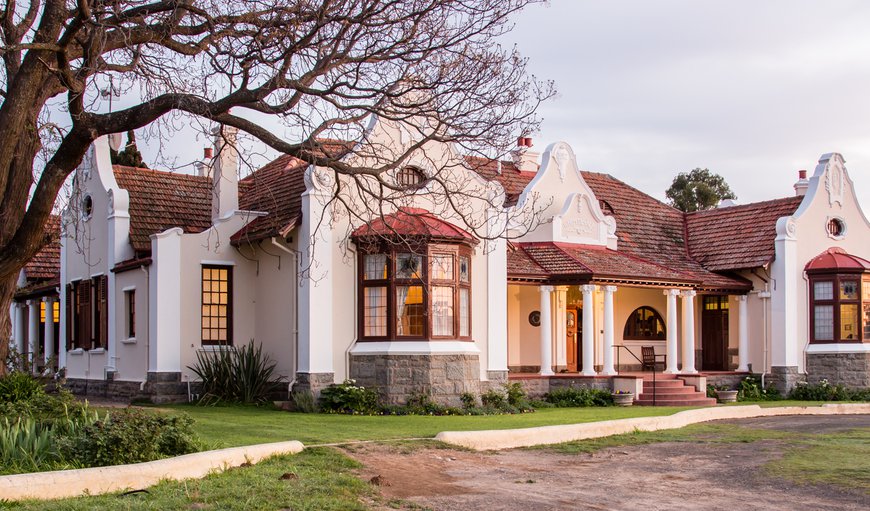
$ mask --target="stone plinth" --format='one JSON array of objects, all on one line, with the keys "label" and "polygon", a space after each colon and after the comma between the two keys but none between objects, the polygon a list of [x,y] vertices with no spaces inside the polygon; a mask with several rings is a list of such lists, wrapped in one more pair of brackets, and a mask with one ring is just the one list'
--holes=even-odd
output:
[{"label": "stone plinth", "polygon": [[478,394],[480,389],[480,365],[478,355],[474,354],[350,354],[350,376],[360,385],[377,388],[384,402],[388,404],[405,404],[409,396],[422,393],[430,395],[434,401],[448,405],[457,406],[461,404],[460,396],[465,392]]},{"label": "stone plinth", "polygon": [[809,382],[816,383],[825,378],[832,384],[839,384],[852,388],[870,388],[870,353],[819,353],[815,354],[809,353],[807,357],[807,369]]}]

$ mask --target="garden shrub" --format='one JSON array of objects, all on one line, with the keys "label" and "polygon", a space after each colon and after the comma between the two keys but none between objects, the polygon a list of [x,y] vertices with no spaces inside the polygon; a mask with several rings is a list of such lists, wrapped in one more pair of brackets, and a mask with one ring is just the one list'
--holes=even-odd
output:
[{"label": "garden shrub", "polygon": [[193,367],[189,367],[201,381],[202,391],[201,404],[211,404],[219,402],[260,403],[267,400],[273,383],[283,378],[274,378],[276,363],[262,349],[262,344],[255,345],[253,340],[242,347],[220,346],[216,351],[196,351],[197,361]]},{"label": "garden shrub", "polygon": [[301,391],[293,392],[292,396],[295,411],[303,413],[316,413],[320,411],[319,407],[313,393],[307,390],[305,391]]},{"label": "garden shrub", "polygon": [[748,376],[742,380],[738,386],[738,401],[763,401],[780,400],[782,397],[777,389],[773,386],[769,384],[766,388],[762,388],[760,380],[752,376]]},{"label": "garden shrub", "polygon": [[322,411],[329,413],[339,413],[369,415],[378,414],[380,410],[377,391],[356,385],[355,380],[348,379],[340,384],[334,384],[322,390],[319,403]]},{"label": "garden shrub", "polygon": [[198,443],[192,429],[193,420],[185,415],[164,415],[131,408],[108,412],[105,417],[81,428],[73,435],[60,442],[59,447],[64,457],[84,466],[91,467],[143,462],[195,452],[198,448]]},{"label": "garden shrub", "polygon": [[557,407],[577,407],[610,406],[614,403],[610,391],[601,389],[584,387],[571,387],[552,390],[544,396],[545,401],[552,403]]},{"label": "garden shrub", "polygon": [[480,395],[480,399],[481,403],[484,408],[503,409],[507,404],[506,396],[497,390],[495,389],[490,389]]},{"label": "garden shrub", "polygon": [[0,403],[4,404],[30,400],[37,394],[44,394],[43,386],[38,380],[28,373],[17,371],[13,371],[0,378]]},{"label": "garden shrub", "polygon": [[460,395],[460,400],[462,404],[463,409],[467,410],[473,408],[477,407],[477,398],[473,393],[469,392],[465,392]]},{"label": "garden shrub", "polygon": [[798,382],[789,395],[790,399],[798,400],[821,401],[846,401],[851,399],[851,392],[842,385],[831,385],[826,379],[822,379],[818,384],[812,384],[805,382]]}]

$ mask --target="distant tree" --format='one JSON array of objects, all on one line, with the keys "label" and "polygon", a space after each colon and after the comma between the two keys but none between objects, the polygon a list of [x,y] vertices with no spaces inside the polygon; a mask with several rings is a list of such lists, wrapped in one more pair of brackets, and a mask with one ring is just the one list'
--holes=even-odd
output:
[{"label": "distant tree", "polygon": [[723,199],[737,199],[736,195],[732,191],[722,176],[712,173],[707,169],[696,168],[687,173],[679,173],[674,179],[670,188],[665,193],[672,206],[685,212],[689,212],[712,209]]},{"label": "distant tree", "polygon": [[114,164],[138,168],[148,168],[144,161],[136,143],[135,136],[133,129],[127,132],[127,142],[125,146],[120,152],[110,148],[110,154],[112,163]]}]

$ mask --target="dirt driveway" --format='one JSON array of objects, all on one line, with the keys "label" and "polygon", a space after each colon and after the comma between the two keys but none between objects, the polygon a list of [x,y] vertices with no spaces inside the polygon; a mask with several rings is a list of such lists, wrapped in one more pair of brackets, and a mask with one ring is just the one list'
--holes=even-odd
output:
[{"label": "dirt driveway", "polygon": [[[432,448],[415,449],[373,444],[348,450],[348,454],[366,465],[359,475],[367,480],[376,476],[385,499],[401,499],[432,510],[561,510],[565,509],[654,510],[702,509],[707,510],[761,509],[770,510],[870,510],[870,498],[867,494],[823,485],[801,486],[763,474],[759,469],[765,463],[782,455],[785,446],[780,441],[762,440],[749,443],[658,443],[640,446],[610,448],[591,454],[566,455],[543,450],[516,450],[488,453]],[[729,422],[752,428],[821,433],[870,427],[870,415],[858,416],[763,418]]]}]

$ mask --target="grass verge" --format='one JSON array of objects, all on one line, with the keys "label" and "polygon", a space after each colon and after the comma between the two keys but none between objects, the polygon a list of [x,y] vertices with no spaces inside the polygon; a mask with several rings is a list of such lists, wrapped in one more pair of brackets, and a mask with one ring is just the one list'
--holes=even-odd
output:
[{"label": "grass verge", "polygon": [[274,457],[252,466],[232,469],[197,480],[174,482],[163,482],[142,492],[125,495],[115,494],[47,501],[0,502],[1,509],[44,511],[73,511],[99,509],[138,510],[180,510],[203,509],[238,510],[262,510],[291,509],[296,511],[307,510],[369,510],[367,503],[376,497],[373,487],[354,476],[353,470],[360,467],[357,462],[330,448],[312,448],[299,454]]}]

